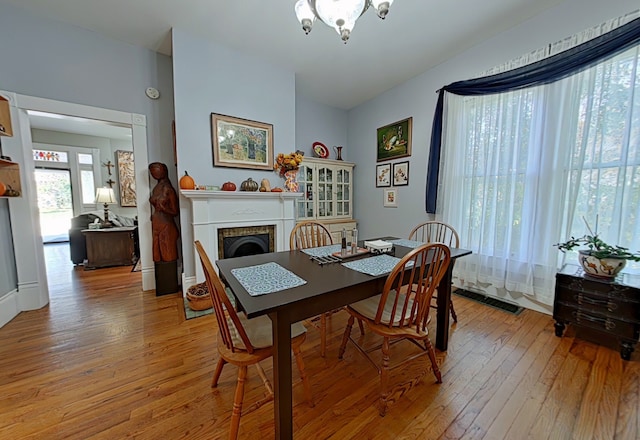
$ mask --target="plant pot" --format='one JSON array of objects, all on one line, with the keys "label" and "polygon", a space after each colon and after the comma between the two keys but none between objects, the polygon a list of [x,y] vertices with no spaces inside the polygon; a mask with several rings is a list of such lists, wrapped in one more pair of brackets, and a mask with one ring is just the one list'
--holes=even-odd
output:
[{"label": "plant pot", "polygon": [[604,258],[600,259],[595,257],[590,254],[590,251],[579,251],[578,259],[586,275],[588,275],[600,278],[615,278],[620,271],[626,266],[626,259],[616,258]]}]

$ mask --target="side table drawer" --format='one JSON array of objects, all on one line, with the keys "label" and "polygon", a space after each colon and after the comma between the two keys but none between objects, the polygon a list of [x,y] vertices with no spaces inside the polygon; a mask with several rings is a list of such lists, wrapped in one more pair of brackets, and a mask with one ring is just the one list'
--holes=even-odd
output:
[{"label": "side table drawer", "polygon": [[574,306],[563,304],[557,304],[556,310],[554,310],[554,319],[570,323],[608,333],[621,338],[632,340],[638,340],[640,333],[640,324],[618,320],[605,315],[594,313]]}]

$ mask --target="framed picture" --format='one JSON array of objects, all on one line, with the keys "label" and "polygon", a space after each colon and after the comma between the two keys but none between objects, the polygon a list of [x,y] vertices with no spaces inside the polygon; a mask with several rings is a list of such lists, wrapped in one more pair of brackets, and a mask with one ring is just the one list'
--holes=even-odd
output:
[{"label": "framed picture", "polygon": [[383,206],[386,207],[397,207],[397,190],[395,189],[385,189],[384,191],[384,195]]},{"label": "framed picture", "polygon": [[240,168],[246,168],[266,170],[273,170],[274,157],[273,148],[273,126],[270,124],[212,113],[211,118],[214,166]]},{"label": "framed picture", "polygon": [[401,186],[408,185],[409,181],[409,161],[393,163],[393,186]]},{"label": "framed picture", "polygon": [[411,156],[412,124],[412,117],[405,119],[377,129],[377,162]]},{"label": "framed picture", "polygon": [[134,155],[133,151],[116,150],[118,175],[120,191],[120,205],[123,207],[136,207],[137,201],[135,179]]},{"label": "framed picture", "polygon": [[391,164],[384,164],[382,165],[376,165],[376,187],[391,187]]}]

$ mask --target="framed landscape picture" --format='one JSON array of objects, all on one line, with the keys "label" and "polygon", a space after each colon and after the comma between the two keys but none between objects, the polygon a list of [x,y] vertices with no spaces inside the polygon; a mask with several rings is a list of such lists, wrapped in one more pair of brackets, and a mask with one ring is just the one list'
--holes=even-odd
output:
[{"label": "framed landscape picture", "polygon": [[408,185],[409,181],[409,161],[393,163],[393,186],[401,186]]},{"label": "framed landscape picture", "polygon": [[376,165],[376,187],[391,187],[391,164],[384,164],[382,165]]},{"label": "framed landscape picture", "polygon": [[377,129],[377,162],[411,156],[412,117],[407,118]]},{"label": "framed landscape picture", "polygon": [[273,150],[273,126],[270,124],[233,117],[211,113],[212,139],[214,166],[268,170],[273,170],[274,155]]}]

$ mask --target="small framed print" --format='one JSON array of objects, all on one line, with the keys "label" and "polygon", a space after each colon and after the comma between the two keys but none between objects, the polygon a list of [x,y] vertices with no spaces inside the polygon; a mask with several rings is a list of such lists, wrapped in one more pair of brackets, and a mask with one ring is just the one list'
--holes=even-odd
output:
[{"label": "small framed print", "polygon": [[409,181],[409,161],[394,163],[393,166],[393,186],[403,186],[408,185]]},{"label": "small framed print", "polygon": [[383,206],[386,207],[397,207],[397,190],[395,189],[385,189],[384,191],[384,195]]},{"label": "small framed print", "polygon": [[391,187],[391,164],[385,164],[383,165],[376,165],[376,187]]}]

